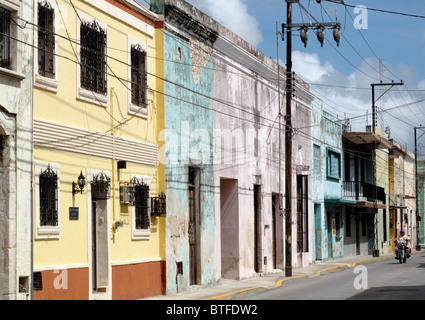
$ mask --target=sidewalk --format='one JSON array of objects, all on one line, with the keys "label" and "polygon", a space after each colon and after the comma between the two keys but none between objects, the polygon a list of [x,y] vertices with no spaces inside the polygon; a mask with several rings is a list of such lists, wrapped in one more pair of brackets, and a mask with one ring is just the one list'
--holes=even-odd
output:
[{"label": "sidewalk", "polygon": [[[302,279],[310,278],[333,272],[340,271],[360,265],[377,262],[389,259],[394,259],[394,253],[389,254],[383,254],[378,257],[372,257],[371,255],[359,256],[331,260],[324,262],[315,263],[303,268],[293,269],[292,277],[285,277],[285,272],[280,270],[273,273],[262,274],[256,277],[244,280],[232,280],[223,278],[213,285],[207,286],[191,286],[190,291],[167,295],[144,298],[140,300],[226,300],[235,299],[249,293],[258,292],[275,288],[281,286],[287,281],[298,281]],[[412,254],[420,253],[420,251],[412,251]]]}]

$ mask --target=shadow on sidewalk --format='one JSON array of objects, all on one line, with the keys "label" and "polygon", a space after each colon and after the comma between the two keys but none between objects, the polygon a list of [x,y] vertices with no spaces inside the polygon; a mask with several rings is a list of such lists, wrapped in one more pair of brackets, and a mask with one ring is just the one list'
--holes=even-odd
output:
[{"label": "shadow on sidewalk", "polygon": [[368,289],[346,300],[401,300],[405,301],[412,300],[425,300],[425,286],[386,286],[384,287],[376,287]]}]

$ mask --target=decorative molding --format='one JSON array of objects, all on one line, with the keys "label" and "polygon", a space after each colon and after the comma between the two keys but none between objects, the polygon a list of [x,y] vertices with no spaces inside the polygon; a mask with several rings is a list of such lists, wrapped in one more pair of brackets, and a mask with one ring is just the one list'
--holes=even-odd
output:
[{"label": "decorative molding", "polygon": [[154,167],[159,166],[159,148],[157,145],[123,138],[109,134],[92,131],[38,119],[34,119],[34,147],[36,148],[75,153],[83,155],[103,158],[124,160],[133,163]]},{"label": "decorative molding", "polygon": [[34,266],[34,272],[47,271],[63,270],[74,269],[78,269],[87,268],[90,266],[86,263],[82,263],[80,264],[69,264],[59,265],[39,266]]},{"label": "decorative molding", "polygon": [[[135,17],[121,9],[118,9],[116,5],[111,4],[104,0],[83,0],[83,1],[112,16],[128,24],[152,38],[154,37],[155,29],[154,27],[145,22],[140,19]],[[146,9],[134,2],[134,4],[127,0],[124,0],[125,4],[133,10],[145,16],[153,21],[161,21],[161,17]]]},{"label": "decorative molding", "polygon": [[112,266],[119,266],[136,264],[140,264],[152,262],[159,262],[164,261],[162,258],[158,257],[153,257],[151,258],[145,258],[130,260],[118,261],[114,261],[112,262]]},{"label": "decorative molding", "polygon": [[[174,24],[198,37],[204,41],[208,41],[212,44],[217,40],[218,36],[218,32],[208,27],[204,24],[195,18],[210,18],[203,14],[195,8],[186,4],[180,3],[175,4],[165,3],[165,19],[167,23]],[[190,10],[191,8],[192,12],[186,12]]]}]

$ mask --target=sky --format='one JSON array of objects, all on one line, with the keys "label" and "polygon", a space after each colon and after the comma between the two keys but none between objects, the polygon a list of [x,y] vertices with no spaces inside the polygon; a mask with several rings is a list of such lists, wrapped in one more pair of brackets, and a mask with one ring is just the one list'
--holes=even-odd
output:
[{"label": "sky", "polygon": [[[375,98],[386,92],[376,103],[378,110],[378,129],[389,130],[390,137],[414,152],[414,127],[425,126],[425,1],[421,0],[402,1],[398,0],[345,0],[346,6],[325,1],[319,4],[314,0],[300,0],[301,6],[293,3],[293,23],[310,23],[307,12],[319,22],[341,22],[341,42],[338,47],[334,41],[331,30],[326,30],[326,39],[321,47],[313,30],[309,30],[309,39],[306,48],[300,40],[298,31],[293,33],[293,71],[311,85],[311,91],[315,96],[323,101],[324,109],[342,119],[348,119],[353,131],[364,131],[366,126],[371,124],[372,98],[372,83],[404,82],[402,86],[375,87]],[[281,24],[286,22],[286,4],[284,0],[187,0],[193,5],[213,18],[244,39],[266,55],[277,61],[276,26],[277,21],[281,33]],[[418,158],[425,158],[425,134],[421,136],[424,131],[418,129]],[[286,61],[286,41],[279,40],[279,60],[284,66]],[[397,13],[387,13],[376,10],[392,11]],[[400,13],[420,16],[419,17],[407,16]]]}]

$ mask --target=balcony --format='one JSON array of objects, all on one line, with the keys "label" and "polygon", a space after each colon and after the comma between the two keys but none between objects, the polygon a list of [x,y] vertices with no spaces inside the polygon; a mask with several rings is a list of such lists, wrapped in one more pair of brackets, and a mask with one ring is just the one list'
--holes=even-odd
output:
[{"label": "balcony", "polygon": [[358,203],[363,202],[375,203],[375,199],[379,207],[382,207],[382,205],[385,205],[386,201],[385,189],[381,187],[365,182],[358,181],[343,181],[343,198],[345,199],[354,200],[358,202]]}]

